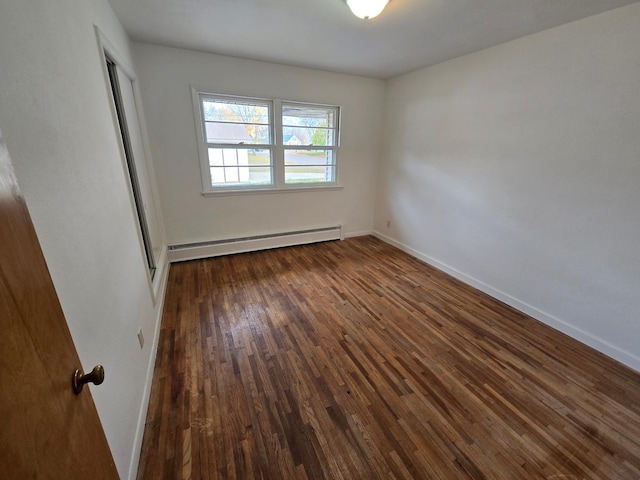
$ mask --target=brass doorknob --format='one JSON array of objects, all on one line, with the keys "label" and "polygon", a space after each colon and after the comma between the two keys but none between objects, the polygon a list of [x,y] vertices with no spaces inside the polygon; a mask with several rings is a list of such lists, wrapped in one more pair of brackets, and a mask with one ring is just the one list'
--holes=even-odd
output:
[{"label": "brass doorknob", "polygon": [[81,369],[76,369],[73,375],[72,380],[72,384],[74,393],[77,394],[81,393],[84,385],[85,384],[90,382],[96,385],[103,383],[105,374],[104,369],[102,365],[96,365],[90,373],[85,375]]}]

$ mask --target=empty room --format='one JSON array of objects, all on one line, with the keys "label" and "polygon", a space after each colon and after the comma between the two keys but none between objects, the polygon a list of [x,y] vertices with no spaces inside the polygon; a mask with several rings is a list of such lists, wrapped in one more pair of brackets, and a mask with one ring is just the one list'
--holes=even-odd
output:
[{"label": "empty room", "polygon": [[70,479],[640,479],[640,2],[627,0],[118,0],[0,1],[0,477]]}]

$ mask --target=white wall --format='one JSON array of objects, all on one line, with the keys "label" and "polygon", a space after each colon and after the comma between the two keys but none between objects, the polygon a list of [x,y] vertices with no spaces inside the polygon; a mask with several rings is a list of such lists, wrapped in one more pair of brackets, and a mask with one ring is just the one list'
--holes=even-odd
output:
[{"label": "white wall", "polygon": [[[384,81],[240,59],[134,42],[133,49],[149,126],[151,146],[169,244],[231,238],[337,224],[342,224],[347,235],[371,232],[373,225],[373,210],[381,134]],[[214,92],[341,105],[342,109],[342,139],[339,155],[343,190],[206,197],[202,196],[195,123],[190,88],[191,83],[201,87],[210,87]]]},{"label": "white wall", "polygon": [[[91,390],[121,477],[127,478],[131,466],[135,469],[146,408],[147,382],[153,356],[153,343],[162,296],[155,303],[147,273],[109,95],[93,23],[98,25],[124,58],[131,62],[128,39],[106,0],[31,0],[27,2],[0,0],[0,126],[4,135],[74,341],[85,372],[102,363],[107,374],[104,384]],[[146,337],[145,349],[140,350],[135,333],[141,326]]]},{"label": "white wall", "polygon": [[376,232],[406,249],[563,331],[640,370],[640,4],[635,4],[530,36],[393,79],[388,86],[385,111],[386,137],[375,223]]},{"label": "white wall", "polygon": [[[0,1],[0,123],[84,369],[102,362],[108,375],[104,385],[91,389],[121,476],[135,472],[148,389],[159,308],[150,287],[93,26],[97,24],[140,77],[169,242],[178,243],[341,223],[348,234],[367,233],[372,227],[385,83],[376,80],[134,43],[132,60],[127,37],[105,0]],[[636,212],[640,201],[640,97],[637,93],[640,74],[640,4],[635,4],[407,75],[389,82],[385,110],[387,136],[374,226],[381,235],[547,322],[639,369],[640,216]],[[220,92],[337,104],[343,106],[342,169],[344,189],[340,191],[202,198],[189,84],[207,85]],[[137,345],[136,331],[141,326],[148,341],[142,351]]]}]

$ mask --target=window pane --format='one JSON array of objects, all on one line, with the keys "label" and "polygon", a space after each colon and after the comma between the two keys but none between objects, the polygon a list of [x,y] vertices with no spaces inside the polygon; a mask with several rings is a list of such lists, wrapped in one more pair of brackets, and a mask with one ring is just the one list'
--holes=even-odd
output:
[{"label": "window pane", "polygon": [[272,184],[271,153],[269,149],[223,148],[215,148],[211,147],[208,149],[209,157],[209,163],[212,186],[245,185],[263,185]]},{"label": "window pane", "polygon": [[299,150],[288,148],[284,151],[285,157],[285,166],[303,165],[306,166],[318,166],[335,165],[334,152],[333,150],[318,150],[314,149],[310,150]]},{"label": "window pane", "polygon": [[240,144],[270,144],[270,130],[268,126],[249,124],[214,122],[205,121],[206,135],[206,143],[213,143]]},{"label": "window pane", "polygon": [[224,122],[248,123],[269,124],[269,105],[266,103],[254,102],[244,102],[233,100],[223,100],[203,98],[202,103],[203,112],[205,121]]},{"label": "window pane", "polygon": [[283,145],[326,146],[335,146],[335,130],[324,127],[290,127],[285,126],[283,129]]},{"label": "window pane", "polygon": [[289,184],[296,183],[318,183],[335,182],[335,159],[333,150],[298,150],[288,147],[285,151],[285,183]]},{"label": "window pane", "polygon": [[272,184],[272,173],[270,167],[264,167],[249,166],[245,167],[210,167],[211,175],[212,187],[231,186],[235,185],[239,186],[262,185],[268,185]]},{"label": "window pane", "polygon": [[320,183],[335,182],[335,166],[285,166],[285,183],[289,184],[304,183]]},{"label": "window pane", "polygon": [[271,144],[270,120],[270,106],[268,102],[216,99],[200,97],[205,124],[206,143],[258,144]]},{"label": "window pane", "polygon": [[337,107],[300,106],[302,105],[283,104],[282,109],[283,135],[283,143],[287,145],[337,146]]},{"label": "window pane", "polygon": [[249,164],[254,165],[271,166],[271,159],[270,150],[266,149],[250,149],[248,156]]},{"label": "window pane", "polygon": [[335,128],[335,124],[336,108],[332,107],[325,107],[305,106],[286,104],[282,104],[282,110],[283,126],[323,126],[331,128]]}]

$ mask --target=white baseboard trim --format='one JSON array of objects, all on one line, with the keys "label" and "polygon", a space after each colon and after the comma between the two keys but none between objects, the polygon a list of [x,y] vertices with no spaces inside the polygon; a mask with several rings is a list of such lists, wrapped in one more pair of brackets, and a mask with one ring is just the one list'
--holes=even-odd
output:
[{"label": "white baseboard trim", "polygon": [[157,312],[152,344],[150,346],[149,362],[148,364],[140,410],[133,447],[128,475],[128,480],[136,480],[137,476],[143,438],[144,434],[152,384],[161,327],[161,323],[164,309],[164,302],[167,288],[170,266],[168,259],[163,255],[164,262],[159,272],[162,276],[159,283],[155,298],[155,305],[157,305]]},{"label": "white baseboard trim", "polygon": [[251,237],[184,244],[169,245],[168,257],[170,262],[175,262],[248,252],[327,241],[344,239],[341,225],[325,227]]},{"label": "white baseboard trim", "polygon": [[347,233],[344,234],[344,238],[351,238],[358,237],[362,236],[373,235],[373,231],[371,230],[367,230],[365,231],[359,231]]},{"label": "white baseboard trim", "polygon": [[434,267],[487,294],[541,322],[591,347],[640,373],[640,358],[615,346],[604,340],[566,322],[510,295],[439,261],[389,237],[375,230],[373,235],[386,243],[394,246]]}]

